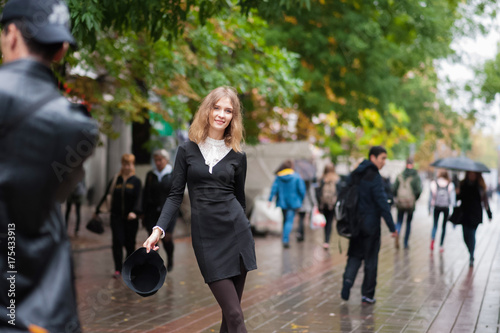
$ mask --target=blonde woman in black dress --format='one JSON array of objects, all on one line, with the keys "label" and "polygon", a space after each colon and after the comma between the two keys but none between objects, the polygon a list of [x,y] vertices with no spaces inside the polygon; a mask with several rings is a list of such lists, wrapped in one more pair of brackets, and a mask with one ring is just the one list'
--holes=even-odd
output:
[{"label": "blonde woman in black dress", "polygon": [[219,87],[210,92],[201,103],[189,131],[189,140],[178,148],[173,174],[172,187],[157,224],[144,244],[147,250],[158,250],[157,242],[164,236],[164,232],[177,216],[177,210],[182,201],[186,182],[188,187],[191,204],[191,225],[192,243],[198,264],[205,281],[208,285],[222,310],[222,322],[220,332],[236,333],[247,332],[241,307],[241,300],[247,272],[256,268],[255,246],[248,219],[245,214],[245,195],[244,191],[247,165],[245,153],[241,149],[243,130],[240,102],[235,91],[227,87]]}]

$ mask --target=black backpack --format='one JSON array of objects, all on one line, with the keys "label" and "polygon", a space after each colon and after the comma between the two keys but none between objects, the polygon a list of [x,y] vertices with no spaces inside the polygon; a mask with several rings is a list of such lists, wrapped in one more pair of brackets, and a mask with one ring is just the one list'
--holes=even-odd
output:
[{"label": "black backpack", "polygon": [[362,215],[357,208],[359,195],[359,183],[364,174],[351,174],[350,182],[340,190],[335,207],[335,213],[337,221],[336,227],[339,235],[348,238],[355,237],[359,235],[362,219]]}]

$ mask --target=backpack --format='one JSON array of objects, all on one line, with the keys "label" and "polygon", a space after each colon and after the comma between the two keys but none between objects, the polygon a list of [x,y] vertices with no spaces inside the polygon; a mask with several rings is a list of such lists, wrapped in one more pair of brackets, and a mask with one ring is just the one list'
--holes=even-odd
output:
[{"label": "backpack", "polygon": [[330,210],[334,209],[337,201],[337,191],[336,184],[333,180],[328,182],[324,182],[322,183],[319,201],[319,209],[322,210],[326,209]]},{"label": "backpack", "polygon": [[437,190],[436,189],[435,206],[438,207],[447,207],[451,204],[450,203],[449,184],[443,187],[439,186],[436,180]]},{"label": "backpack", "polygon": [[410,176],[404,179],[401,173],[398,177],[399,181],[399,185],[397,190],[396,199],[396,204],[397,208],[402,209],[414,209],[416,200],[411,184],[413,180],[413,176]]},{"label": "backpack", "polygon": [[363,175],[351,174],[351,179],[349,183],[339,191],[338,198],[335,205],[335,214],[337,221],[336,227],[339,235],[348,238],[356,237],[359,233],[362,220],[362,214],[358,211],[359,185],[361,179]]}]

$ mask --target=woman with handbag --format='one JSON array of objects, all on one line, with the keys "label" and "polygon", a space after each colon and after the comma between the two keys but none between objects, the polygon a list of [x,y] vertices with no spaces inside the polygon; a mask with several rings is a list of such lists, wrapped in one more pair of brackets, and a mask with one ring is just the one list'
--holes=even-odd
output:
[{"label": "woman with handbag", "polygon": [[97,206],[93,218],[97,218],[100,213],[101,206],[106,200],[109,193],[111,195],[110,216],[112,235],[112,249],[115,268],[114,278],[120,277],[123,263],[123,246],[126,250],[126,258],[133,253],[135,249],[135,245],[138,228],[138,217],[141,212],[141,190],[142,186],[139,178],[135,176],[135,156],[131,154],[123,154],[121,161],[122,166],[119,174],[110,181],[104,195]]},{"label": "woman with handbag", "polygon": [[160,217],[149,238],[144,242],[147,252],[158,249],[157,243],[164,235],[169,226],[177,216],[177,211],[182,201],[186,184],[188,188],[191,205],[191,224],[192,244],[201,273],[222,310],[222,321],[220,332],[241,333],[247,332],[245,325],[241,303],[247,272],[256,269],[255,245],[249,222],[245,213],[245,184],[247,164],[246,156],[241,147],[243,136],[243,128],[240,104],[236,91],[228,87],[220,87],[211,91],[203,100],[195,116],[189,131],[189,141],[179,145],[174,165],[171,190],[163,208]]},{"label": "woman with handbag", "polygon": [[486,211],[490,222],[492,218],[492,213],[490,209],[486,192],[486,186],[481,173],[468,171],[466,173],[465,179],[460,182],[457,200],[461,201],[460,210],[461,208],[461,215],[460,222],[463,228],[463,237],[470,255],[469,265],[472,267],[474,263],[475,237],[476,231],[479,224],[482,223],[483,214],[483,207]]}]

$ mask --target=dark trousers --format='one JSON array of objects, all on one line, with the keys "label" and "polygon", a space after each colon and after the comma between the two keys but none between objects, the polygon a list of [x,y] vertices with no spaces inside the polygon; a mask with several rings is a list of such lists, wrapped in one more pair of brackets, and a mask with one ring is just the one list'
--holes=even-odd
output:
[{"label": "dark trousers", "polygon": [[438,227],[439,218],[442,212],[443,215],[442,230],[440,245],[441,246],[443,245],[446,231],[446,226],[449,214],[449,208],[447,207],[435,207],[434,210],[434,224],[433,226],[431,239],[434,240],[435,238]]},{"label": "dark trousers", "polygon": [[468,249],[470,256],[470,260],[474,260],[475,240],[475,236],[477,228],[477,227],[478,226],[474,227],[463,225],[463,238]]},{"label": "dark trousers", "polygon": [[343,278],[344,287],[345,286],[349,288],[353,285],[362,262],[364,259],[364,276],[361,290],[362,296],[365,296],[369,298],[374,298],[377,278],[378,260],[378,255],[380,248],[380,235],[374,236],[359,236],[350,240],[348,254],[348,259]]},{"label": "dark trousers", "polygon": [[325,243],[329,243],[332,231],[333,226],[333,222],[335,215],[335,211],[333,208],[332,210],[324,209],[323,211],[324,217],[325,215],[326,223],[324,229],[324,241]]},{"label": "dark trousers", "polygon": [[66,205],[66,211],[65,215],[66,225],[66,229],[68,228],[69,218],[69,217],[71,210],[72,204],[76,205],[75,206],[76,218],[75,233],[79,231],[80,224],[81,218],[80,210],[81,208],[81,201],[76,200],[74,201],[68,199]]},{"label": "dark trousers", "polygon": [[398,209],[397,216],[397,222],[396,229],[399,236],[401,230],[405,214],[406,216],[406,227],[404,241],[404,247],[406,248],[408,247],[408,243],[411,230],[411,224],[414,210],[412,209]]},{"label": "dark trousers", "polygon": [[[303,239],[305,234],[305,229],[304,225],[306,212],[298,212],[298,224],[297,235],[297,239]],[[309,219],[310,217],[310,212],[309,214]]]},{"label": "dark trousers", "polygon": [[112,242],[112,250],[115,267],[115,271],[121,271],[123,262],[123,246],[126,250],[126,257],[130,256],[134,252],[135,248],[136,237],[138,229],[138,219],[130,220],[118,218],[112,215],[111,218]]}]

